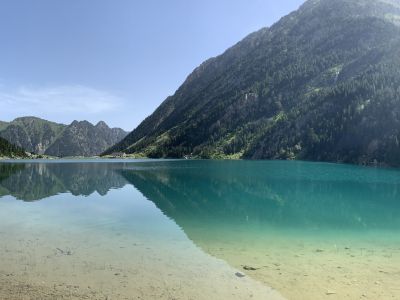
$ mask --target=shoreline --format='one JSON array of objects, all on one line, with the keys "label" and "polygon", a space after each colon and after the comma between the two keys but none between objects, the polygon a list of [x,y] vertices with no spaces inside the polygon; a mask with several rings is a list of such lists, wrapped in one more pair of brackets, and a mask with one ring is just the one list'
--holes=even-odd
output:
[{"label": "shoreline", "polygon": [[42,158],[34,157],[4,157],[0,156],[0,162],[33,162],[37,161],[42,162],[55,162],[74,161],[72,160],[81,161],[94,161],[92,162],[109,160],[110,161],[120,161],[141,160],[146,161],[157,160],[196,161],[200,160],[219,161],[253,161],[258,162],[262,161],[267,162],[281,161],[296,162],[302,162],[322,164],[328,164],[348,166],[354,166],[366,168],[383,169],[400,170],[400,166],[393,166],[385,164],[364,164],[350,163],[339,161],[325,161],[305,160],[289,159],[285,160],[279,159],[253,159],[231,158],[188,158],[153,158],[141,156],[131,156],[119,157],[99,156],[85,157],[81,156],[73,157],[40,157]]}]

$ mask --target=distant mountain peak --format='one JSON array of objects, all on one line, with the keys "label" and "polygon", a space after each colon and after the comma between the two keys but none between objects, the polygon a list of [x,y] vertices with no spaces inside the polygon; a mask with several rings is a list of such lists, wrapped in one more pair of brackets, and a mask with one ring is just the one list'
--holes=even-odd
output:
[{"label": "distant mountain peak", "polygon": [[26,123],[31,122],[29,123],[36,122],[42,122],[44,121],[48,122],[45,120],[37,117],[31,116],[26,116],[22,117],[19,117],[14,119],[11,123]]},{"label": "distant mountain peak", "polygon": [[95,126],[98,128],[100,128],[109,129],[110,127],[103,121],[99,121]]},{"label": "distant mountain peak", "polygon": [[32,116],[22,116],[24,117],[19,117],[14,119],[13,121],[29,120],[44,120],[38,117]]},{"label": "distant mountain peak", "polygon": [[321,11],[312,11],[316,9],[323,9],[326,14],[325,17],[329,17],[335,15],[339,17],[353,18],[358,17],[370,17],[372,16],[385,18],[389,14],[400,14],[400,0],[307,0],[295,14],[302,13],[306,11],[311,12],[321,13]]}]

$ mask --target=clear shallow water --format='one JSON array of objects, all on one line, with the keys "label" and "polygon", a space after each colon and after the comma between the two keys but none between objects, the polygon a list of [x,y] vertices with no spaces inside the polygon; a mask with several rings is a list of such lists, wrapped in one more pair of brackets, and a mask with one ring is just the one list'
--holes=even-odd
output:
[{"label": "clear shallow water", "polygon": [[[399,170],[364,168],[355,166],[299,162],[233,161],[128,161],[68,162],[0,163],[0,236],[1,274],[8,274],[2,282],[29,282],[56,295],[73,289],[75,297],[133,299],[137,298],[228,299],[234,298],[279,299],[279,292],[290,299],[400,299],[400,174]],[[235,272],[242,272],[246,277],[236,277]],[[270,291],[269,285],[280,292]]]}]

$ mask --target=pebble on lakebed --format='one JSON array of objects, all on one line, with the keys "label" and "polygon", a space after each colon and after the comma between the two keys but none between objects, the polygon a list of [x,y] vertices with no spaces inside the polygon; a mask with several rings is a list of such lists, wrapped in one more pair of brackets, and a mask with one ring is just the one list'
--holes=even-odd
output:
[{"label": "pebble on lakebed", "polygon": [[245,265],[243,267],[244,270],[253,271],[254,271],[258,269],[260,268],[257,268]]}]

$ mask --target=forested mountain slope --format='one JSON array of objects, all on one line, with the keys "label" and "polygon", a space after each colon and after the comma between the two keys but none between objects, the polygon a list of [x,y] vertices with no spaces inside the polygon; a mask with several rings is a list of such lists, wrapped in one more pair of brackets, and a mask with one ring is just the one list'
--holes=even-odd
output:
[{"label": "forested mountain slope", "polygon": [[21,148],[11,144],[6,140],[0,137],[0,157],[27,157],[27,156],[24,150]]},{"label": "forested mountain slope", "polygon": [[261,159],[302,159],[359,163],[379,163],[400,166],[400,2],[396,0],[311,0],[272,26],[253,33],[218,57],[206,61],[193,72],[173,96],[169,97],[127,137],[106,152],[121,151],[146,155],[150,157],[179,157],[190,155],[207,158],[226,157]]}]

